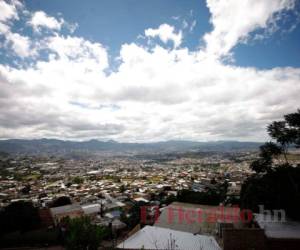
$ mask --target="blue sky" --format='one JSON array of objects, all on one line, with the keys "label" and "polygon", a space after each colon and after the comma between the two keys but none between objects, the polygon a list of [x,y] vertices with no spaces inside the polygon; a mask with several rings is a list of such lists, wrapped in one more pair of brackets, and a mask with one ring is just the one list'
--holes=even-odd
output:
[{"label": "blue sky", "polygon": [[123,141],[153,141],[173,139],[206,140],[236,139],[241,140],[266,140],[265,126],[273,119],[278,119],[285,113],[294,111],[299,107],[300,51],[300,4],[295,0],[259,0],[227,1],[209,0],[205,1],[161,0],[142,1],[134,0],[112,0],[98,1],[62,0],[26,1],[8,0],[0,3],[0,54],[0,83],[4,93],[0,97],[0,138],[35,138],[46,137],[81,140],[86,139],[113,139]]},{"label": "blue sky", "polygon": [[[123,43],[128,42],[137,41],[137,37],[141,34],[148,28],[157,27],[163,23],[169,23],[181,29],[183,19],[190,21],[197,20],[198,24],[193,33],[187,35],[185,44],[191,48],[195,48],[199,43],[199,37],[212,27],[209,23],[209,13],[204,1],[177,1],[170,0],[162,1],[158,0],[150,1],[139,1],[135,0],[123,1],[116,0],[92,1],[88,1],[83,4],[81,0],[69,1],[63,1],[55,0],[53,1],[44,1],[37,5],[37,1],[29,1],[25,3],[29,8],[36,11],[41,9],[52,15],[57,15],[58,12],[63,14],[64,18],[72,22],[81,23],[76,31],[77,35],[82,36],[95,41],[100,41],[111,49],[112,51],[117,53]],[[180,20],[174,20],[177,16]]]},{"label": "blue sky", "polygon": [[[210,14],[205,1],[193,0],[186,1],[178,0],[158,0],[148,1],[130,0],[122,1],[118,0],[90,1],[83,2],[79,0],[47,0],[43,1],[27,0],[26,7],[31,11],[37,11],[42,10],[51,16],[57,17],[62,16],[71,23],[76,23],[80,24],[74,34],[88,39],[92,41],[99,41],[108,48],[112,58],[118,56],[122,43],[139,42],[144,42],[137,37],[146,29],[152,27],[157,27],[163,23],[168,23],[179,29],[183,27],[183,20],[190,22],[196,21],[197,23],[192,33],[186,30],[186,35],[182,44],[192,50],[197,49],[201,43],[201,37],[213,28],[209,21]],[[267,68],[287,66],[300,67],[300,26],[296,24],[300,21],[295,12],[290,12],[288,17],[281,21],[280,25],[280,29],[269,37],[261,41],[253,41],[247,44],[239,44],[233,50],[235,57],[235,65],[250,66],[262,68]],[[297,4],[295,8],[299,14],[300,4]],[[295,25],[292,31],[288,32],[293,26]]]}]

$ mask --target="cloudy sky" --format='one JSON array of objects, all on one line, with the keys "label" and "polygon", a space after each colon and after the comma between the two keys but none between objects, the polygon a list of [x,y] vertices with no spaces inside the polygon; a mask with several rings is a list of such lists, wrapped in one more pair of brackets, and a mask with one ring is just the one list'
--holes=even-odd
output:
[{"label": "cloudy sky", "polygon": [[300,6],[297,0],[190,0],[153,0],[149,1],[129,0],[63,0],[34,0],[30,1],[0,0],[0,139],[15,138],[53,138],[83,140],[91,139],[139,142],[178,139],[205,141],[210,140],[225,140],[262,141],[268,138],[264,129],[270,121],[281,118],[283,114],[296,111],[300,106]]}]

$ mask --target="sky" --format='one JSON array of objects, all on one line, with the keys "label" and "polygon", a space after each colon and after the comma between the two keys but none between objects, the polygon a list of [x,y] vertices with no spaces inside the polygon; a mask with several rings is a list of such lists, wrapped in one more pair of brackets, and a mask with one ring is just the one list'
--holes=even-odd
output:
[{"label": "sky", "polygon": [[0,0],[0,139],[18,138],[23,139],[52,138],[71,140],[113,140],[125,142],[147,142],[173,140],[213,141],[220,140],[259,141],[269,140],[265,127],[274,120],[282,119],[283,114],[295,112],[300,105],[300,3],[296,0],[155,0],[148,1],[132,0],[29,0],[25,1],[11,0]]}]

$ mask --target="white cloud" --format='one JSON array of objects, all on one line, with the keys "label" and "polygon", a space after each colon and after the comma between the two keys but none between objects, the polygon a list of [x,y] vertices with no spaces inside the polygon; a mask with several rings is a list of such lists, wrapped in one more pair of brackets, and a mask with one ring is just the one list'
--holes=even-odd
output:
[{"label": "white cloud", "polygon": [[39,31],[40,28],[43,27],[53,30],[60,30],[62,25],[64,22],[63,18],[62,20],[61,18],[59,21],[55,18],[47,15],[45,12],[41,11],[38,11],[33,14],[31,19],[28,23],[32,26],[34,30]]},{"label": "white cloud", "polygon": [[0,22],[4,22],[13,19],[18,19],[17,9],[16,7],[20,5],[20,3],[16,1],[12,1],[11,4],[7,3],[7,2],[3,0],[1,1],[0,2]]},{"label": "white cloud", "polygon": [[189,30],[191,33],[194,29],[197,23],[196,19],[195,21],[194,19],[190,25]]},{"label": "white cloud", "polygon": [[0,22],[0,34],[5,34],[9,32],[10,30],[10,28],[7,24],[3,23]]},{"label": "white cloud", "polygon": [[22,58],[35,54],[37,52],[31,48],[31,42],[29,37],[21,35],[22,34],[15,33],[11,31],[11,25],[10,21],[14,19],[19,19],[18,8],[23,8],[23,6],[20,2],[15,0],[16,1],[5,2],[7,1],[0,1],[0,36],[4,36],[4,42],[3,46],[12,49],[14,53],[18,56]]},{"label": "white cloud", "polygon": [[169,42],[167,41],[172,41],[174,45],[175,48],[179,47],[182,42],[182,33],[180,30],[177,34],[174,27],[167,24],[161,24],[157,29],[153,29],[151,28],[145,30],[145,36],[155,38],[153,37],[158,37],[165,43]]},{"label": "white cloud", "polygon": [[36,48],[33,48],[32,42],[28,36],[24,36],[18,33],[11,32],[10,27],[5,24],[1,23],[0,24],[0,35],[4,36],[4,42],[3,46],[8,50],[12,50],[14,54],[15,55],[21,58],[23,58],[36,55],[37,53]]},{"label": "white cloud", "polygon": [[2,35],[4,38],[4,42],[3,46],[9,50],[10,49],[19,57],[23,58],[36,55],[36,49],[32,47],[32,43],[29,37],[21,35],[22,34],[12,32],[9,26],[5,24],[0,22],[0,36]]},{"label": "white cloud", "polygon": [[85,64],[85,68],[89,66],[98,68],[98,70],[104,70],[108,65],[108,58],[106,50],[100,43],[93,43],[89,41],[82,38],[73,36],[73,37],[69,36],[65,37],[61,36],[53,36],[48,39],[46,43],[47,48],[51,50],[57,54],[61,59],[68,59]]},{"label": "white cloud", "polygon": [[33,49],[31,49],[31,43],[30,39],[26,36],[23,36],[17,33],[8,32],[6,35],[7,42],[10,44],[11,44],[11,48],[12,48],[16,55],[23,58],[28,56],[35,55],[36,51]]},{"label": "white cloud", "polygon": [[39,62],[35,68],[26,69],[0,68],[2,90],[0,114],[1,130],[3,134],[18,137],[39,137],[46,136],[77,139],[100,138],[109,138],[127,141],[142,141],[172,139],[183,139],[206,140],[225,139],[260,140],[265,137],[265,125],[272,120],[280,118],[282,114],[294,111],[298,103],[298,94],[300,90],[300,69],[280,68],[265,70],[227,66],[217,61],[199,60],[197,56],[186,49],[170,50],[157,46],[152,51],[133,44],[124,45],[121,50],[122,62],[118,71],[108,76],[102,73],[100,61],[93,67],[86,66],[88,62],[84,54],[79,53],[76,61],[69,57],[73,52],[45,62]]},{"label": "white cloud", "polygon": [[[64,36],[59,33],[52,33],[40,41],[38,49],[28,40],[13,34],[5,22],[0,28],[10,36],[15,36],[8,40],[21,41],[19,45],[10,45],[20,55],[26,56],[27,51],[36,49],[49,53],[48,59],[38,60],[30,67],[18,69],[0,64],[0,138],[31,138],[50,137],[74,139],[105,138],[127,141],[149,141],[173,139],[209,140],[228,139],[253,140],[264,140],[266,136],[265,127],[270,121],[281,118],[283,114],[295,111],[299,104],[300,83],[300,69],[287,67],[265,70],[227,65],[218,60],[219,56],[227,55],[236,44],[247,37],[255,28],[267,28],[274,13],[289,8],[286,1],[274,1],[267,11],[263,8],[242,15],[245,6],[251,8],[247,1],[236,1],[232,11],[224,10],[228,15],[234,13],[247,19],[235,25],[234,19],[227,20],[219,10],[222,3],[210,1],[208,3],[213,14],[212,21],[214,27],[212,32],[206,35],[207,47],[203,50],[193,51],[180,47],[182,39],[181,31],[176,33],[174,27],[164,24],[157,29],[147,29],[144,34],[149,37],[159,37],[164,43],[174,41],[174,49],[166,48],[154,43],[151,47],[130,43],[121,45],[119,67],[109,75],[104,72],[109,67],[107,50],[101,43],[90,41],[82,37]],[[254,1],[253,8],[263,5]],[[225,34],[223,39],[219,33]]]},{"label": "white cloud", "polygon": [[218,57],[222,56],[226,56],[235,45],[248,37],[251,32],[260,28],[265,30],[270,24],[274,23],[275,15],[285,10],[293,9],[296,0],[247,0],[241,1],[231,0],[227,1],[213,0],[207,0],[207,6],[211,14],[211,22],[213,26],[212,32],[208,33],[204,36],[204,40],[206,43],[206,50],[209,55]]}]

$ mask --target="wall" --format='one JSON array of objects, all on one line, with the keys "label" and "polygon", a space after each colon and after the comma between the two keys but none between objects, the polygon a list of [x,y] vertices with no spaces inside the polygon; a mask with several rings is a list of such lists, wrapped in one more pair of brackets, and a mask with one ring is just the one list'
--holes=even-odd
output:
[{"label": "wall", "polygon": [[255,228],[234,229],[224,228],[223,231],[223,244],[224,250],[266,250],[266,241],[264,233],[264,230]]}]

